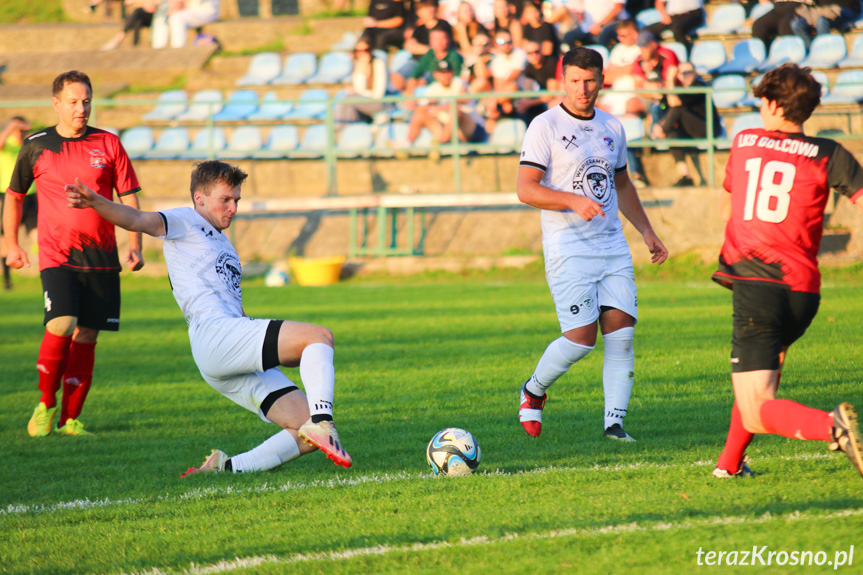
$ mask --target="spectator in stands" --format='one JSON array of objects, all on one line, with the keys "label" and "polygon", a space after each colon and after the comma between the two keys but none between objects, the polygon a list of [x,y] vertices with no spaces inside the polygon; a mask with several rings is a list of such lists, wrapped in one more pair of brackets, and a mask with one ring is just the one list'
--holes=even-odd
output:
[{"label": "spectator in stands", "polygon": [[[113,8],[114,0],[91,0],[89,7],[91,12],[95,13],[96,9],[99,5],[104,4],[105,6],[105,17],[106,21],[112,21]],[[122,0],[115,0],[120,2],[121,6],[121,17],[125,19],[125,10],[123,5]]]},{"label": "spectator in stands", "polygon": [[494,39],[498,32],[505,31],[509,33],[515,46],[520,46],[523,38],[522,28],[518,18],[515,17],[513,8],[507,0],[494,0],[494,23],[488,28]]},{"label": "spectator in stands", "polygon": [[491,62],[492,58],[491,49],[491,39],[487,33],[482,32],[474,38],[472,44],[473,50],[469,56],[465,59],[465,67],[463,73],[466,77],[469,93],[475,93],[490,92],[493,88],[493,82],[491,70]]},{"label": "spectator in stands", "polygon": [[361,35],[371,38],[373,49],[385,50],[389,47],[401,48],[404,44],[404,36],[406,11],[402,0],[372,0],[369,5],[368,16],[364,19],[365,29]]},{"label": "spectator in stands", "polygon": [[372,122],[375,114],[383,111],[386,106],[380,99],[387,93],[388,81],[387,62],[385,58],[376,58],[371,49],[371,43],[368,37],[361,36],[355,45],[353,52],[353,68],[351,78],[351,86],[345,90],[345,95],[350,98],[363,97],[368,101],[353,103],[337,103],[335,109],[335,121],[340,122]]},{"label": "spectator in stands", "polygon": [[[638,61],[633,65],[633,74],[636,80],[635,85],[637,89],[674,89],[677,84],[677,76],[678,60],[674,52],[664,47],[659,46],[656,36],[648,30],[641,30],[638,35],[637,44],[641,50],[641,55]],[[662,119],[668,106],[668,98],[664,95],[658,93],[643,95],[650,100],[649,111],[653,125],[658,124]]]},{"label": "spectator in stands", "polygon": [[117,48],[122,42],[130,30],[133,34],[133,45],[138,46],[140,39],[140,30],[151,26],[153,20],[153,16],[161,0],[125,0],[125,5],[133,11],[126,18],[123,30],[101,47],[101,51],[108,51]]},{"label": "spectator in stands", "polygon": [[[562,89],[556,77],[557,57],[544,55],[540,43],[533,41],[527,41],[524,45],[527,58],[527,65],[524,73],[526,80],[526,89],[532,89],[551,92]],[[543,94],[535,97],[519,99],[516,103],[516,108],[521,118],[528,124],[538,115],[561,102],[563,97],[548,94]],[[528,4],[525,4],[525,13],[528,9]]]},{"label": "spectator in stands", "polygon": [[[427,85],[432,78],[432,74],[441,60],[449,62],[454,74],[460,75],[463,67],[463,57],[451,47],[449,35],[442,30],[431,30],[429,39],[431,48],[420,60],[407,80],[405,88],[402,92],[406,95],[413,95],[417,87],[421,85]],[[410,101],[405,104],[409,110],[416,107],[415,102]]]},{"label": "spectator in stands", "polygon": [[665,30],[672,30],[675,41],[684,45],[688,52],[692,45],[692,36],[695,29],[705,23],[704,0],[656,0],[655,6],[661,17],[661,21],[646,28],[659,38]]},{"label": "spectator in stands", "polygon": [[[795,0],[776,0],[773,4],[773,9],[754,21],[752,25],[752,36],[761,40],[768,51],[773,41],[777,36],[790,35],[799,33],[805,39],[808,34],[799,27],[799,19],[796,11],[805,3]],[[767,0],[761,2],[767,4]],[[797,26],[793,26],[796,22]]]},{"label": "spectator in stands", "polygon": [[[27,132],[31,129],[31,125],[22,116],[16,116],[11,118],[4,129],[0,134],[0,213],[1,215],[5,200],[5,191],[9,186],[17,159],[18,154],[20,150]],[[22,207],[22,218],[28,234],[36,228],[36,217],[37,205],[35,193],[29,193],[25,198]],[[6,263],[5,250],[0,260],[2,270],[5,290],[11,290],[12,286],[10,270]],[[0,219],[0,236],[3,232],[2,217]],[[34,191],[32,185],[30,191]],[[6,244],[3,242],[0,247]]]},{"label": "spectator in stands", "polygon": [[[455,76],[451,64],[446,60],[441,60],[437,64],[433,73],[434,81],[428,86],[425,95],[431,99],[418,105],[411,118],[407,137],[409,143],[413,144],[424,126],[430,131],[436,143],[449,143],[455,128],[452,113],[452,103],[450,99],[434,100],[443,96],[455,96],[467,93],[467,87],[463,80]],[[457,136],[461,142],[477,143],[485,141],[487,135],[483,123],[483,119],[476,111],[473,101],[464,100],[457,103]]]},{"label": "spectator in stands", "polygon": [[556,30],[552,24],[544,21],[539,7],[531,1],[523,3],[521,20],[523,39],[520,46],[527,51],[527,44],[531,42],[539,43],[542,55],[556,60],[560,55],[560,41]]},{"label": "spectator in stands", "polygon": [[422,0],[414,6],[415,20],[413,24],[406,29],[404,47],[413,57],[392,74],[391,81],[394,88],[399,91],[405,91],[406,83],[419,61],[430,49],[430,31],[435,30],[442,30],[449,36],[450,44],[453,44],[453,28],[448,22],[437,17],[437,10],[434,0]]},{"label": "spectator in stands", "polygon": [[170,48],[180,48],[186,46],[189,29],[198,28],[218,20],[219,16],[220,0],[168,0],[167,7],[167,18],[160,18],[161,12],[157,7],[152,20],[152,48],[165,48],[170,41]]},{"label": "spectator in stands", "polygon": [[463,1],[459,4],[457,21],[453,28],[454,38],[454,44],[459,52],[467,59],[474,55],[476,52],[473,42],[478,35],[483,34],[487,36],[488,32],[484,25],[477,20],[474,9],[471,3],[467,1]]},{"label": "spectator in stands", "polygon": [[571,47],[577,45],[600,44],[610,49],[616,38],[616,21],[629,18],[625,8],[625,0],[553,0],[552,16],[549,21],[562,23],[569,22],[570,28],[563,36],[563,43]]},{"label": "spectator in stands", "polygon": [[843,33],[847,32],[861,16],[863,9],[860,0],[815,0],[814,5],[806,4],[799,7],[797,11],[798,19],[792,23],[792,27],[799,36],[803,37],[808,49],[813,31],[815,35],[827,34],[834,30]]},{"label": "spectator in stands", "polygon": [[641,55],[641,50],[637,44],[639,30],[636,21],[632,19],[620,20],[616,25],[616,30],[618,42],[611,50],[609,54],[609,59],[603,74],[605,86],[612,86],[618,78],[632,75],[633,66]]},{"label": "spectator in stands", "polygon": [[[653,126],[651,135],[655,139],[671,138],[676,139],[702,139],[707,137],[707,102],[705,94],[699,93],[669,95],[670,106],[662,122]],[[692,155],[694,167],[700,172],[697,148],[672,147],[671,152],[680,178],[673,186],[678,187],[689,187],[694,185],[694,181],[690,174],[686,161],[686,154]],[[679,64],[677,71],[678,82],[683,87],[708,87],[708,83],[698,75],[693,65],[687,61]],[[716,108],[711,104],[713,138],[720,135],[720,118]]]},{"label": "spectator in stands", "polygon": [[468,0],[472,6],[477,20],[487,29],[493,25],[495,19],[494,8],[495,0]]},{"label": "spectator in stands", "polygon": [[[523,49],[514,47],[512,37],[508,31],[502,30],[495,34],[491,68],[493,87],[493,91],[502,94],[524,90],[524,72],[527,65],[527,56]],[[517,114],[511,97],[505,95],[488,99],[485,104],[488,123],[487,128],[491,131],[497,119],[501,117],[511,117]]]}]

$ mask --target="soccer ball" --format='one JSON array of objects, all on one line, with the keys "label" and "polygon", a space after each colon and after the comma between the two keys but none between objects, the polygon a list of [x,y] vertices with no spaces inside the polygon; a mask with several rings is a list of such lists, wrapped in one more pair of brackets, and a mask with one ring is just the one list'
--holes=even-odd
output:
[{"label": "soccer ball", "polygon": [[462,476],[472,474],[479,465],[481,454],[479,445],[473,435],[467,431],[457,428],[447,428],[434,435],[427,447],[427,460],[434,474],[441,474],[449,476]]},{"label": "soccer ball", "polygon": [[265,277],[265,285],[268,287],[280,287],[286,285],[288,282],[288,276],[284,271],[276,268],[270,268]]}]

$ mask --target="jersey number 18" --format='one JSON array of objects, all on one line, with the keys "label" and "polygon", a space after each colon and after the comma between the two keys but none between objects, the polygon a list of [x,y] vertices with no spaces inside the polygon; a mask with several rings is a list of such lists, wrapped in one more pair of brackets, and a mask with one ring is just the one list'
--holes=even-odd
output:
[{"label": "jersey number 18", "polygon": [[790,195],[796,174],[796,165],[785,162],[769,161],[761,168],[762,158],[749,158],[745,163],[745,170],[748,175],[743,219],[749,221],[756,217],[761,221],[771,223],[780,223],[787,217],[790,204]]}]

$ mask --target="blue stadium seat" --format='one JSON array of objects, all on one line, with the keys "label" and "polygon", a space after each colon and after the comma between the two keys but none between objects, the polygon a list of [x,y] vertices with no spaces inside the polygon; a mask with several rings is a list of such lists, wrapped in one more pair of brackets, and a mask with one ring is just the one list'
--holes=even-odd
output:
[{"label": "blue stadium seat", "polygon": [[397,71],[409,61],[414,56],[407,50],[403,49],[394,53],[390,59],[389,70]]},{"label": "blue stadium seat", "polygon": [[223,129],[218,126],[213,128],[204,128],[198,131],[189,149],[179,154],[178,158],[200,160],[217,158],[218,153],[225,149],[227,144],[225,134]]},{"label": "blue stadium seat", "polygon": [[799,65],[817,69],[827,69],[836,67],[838,63],[847,57],[847,48],[845,39],[842,34],[823,34],[815,37],[812,42],[809,49],[809,55]]},{"label": "blue stadium seat", "polygon": [[749,113],[741,114],[734,119],[729,136],[729,142],[728,146],[730,149],[730,144],[740,132],[747,129],[762,128],[764,127],[763,120],[759,112],[751,112]]},{"label": "blue stadium seat", "polygon": [[644,121],[640,118],[632,116],[625,116],[620,119],[628,142],[640,140],[646,138],[646,129]]},{"label": "blue stadium seat", "polygon": [[181,90],[169,90],[159,95],[156,105],[153,109],[142,116],[142,120],[150,122],[164,122],[172,120],[181,114],[187,109],[188,97],[185,91]]},{"label": "blue stadium seat", "polygon": [[726,63],[726,54],[724,46],[722,42],[718,40],[703,40],[695,42],[691,50],[689,61],[693,64],[699,74],[712,74],[719,68]]},{"label": "blue stadium seat", "polygon": [[682,43],[674,41],[665,41],[661,43],[661,46],[666,48],[674,52],[677,57],[679,62],[684,62],[688,61],[688,56],[686,47]]},{"label": "blue stadium seat", "polygon": [[825,128],[827,129],[822,129],[817,132],[816,136],[826,138],[835,139],[838,137],[843,137],[846,135],[845,131],[839,128]]},{"label": "blue stadium seat", "polygon": [[635,19],[638,24],[639,29],[647,27],[653,24],[659,23],[661,20],[661,14],[654,8],[648,8],[640,11],[636,14]]},{"label": "blue stadium seat", "polygon": [[750,11],[747,17],[747,22],[739,28],[737,29],[737,33],[741,35],[751,35],[751,23],[752,23],[767,13],[773,10],[773,3],[768,2],[766,3],[756,3]]},{"label": "blue stadium seat", "polygon": [[256,152],[260,151],[263,147],[263,140],[261,129],[257,126],[242,126],[235,128],[232,134],[225,149],[218,153],[217,157],[221,159],[247,159],[253,157]]},{"label": "blue stadium seat", "polygon": [[857,103],[863,101],[863,70],[846,70],[839,73],[828,95],[821,100],[821,104],[848,104]]},{"label": "blue stadium seat", "polygon": [[314,53],[308,52],[300,52],[289,55],[286,59],[281,74],[272,80],[271,84],[276,85],[296,85],[303,84],[310,77],[314,75],[317,68],[317,59]]},{"label": "blue stadium seat", "polygon": [[271,159],[287,157],[296,150],[299,144],[299,135],[297,127],[292,125],[281,125],[272,128],[266,141],[260,150],[254,152],[253,157],[257,159]]},{"label": "blue stadium seat", "polygon": [[353,60],[351,54],[344,52],[328,52],[321,57],[316,73],[305,81],[308,84],[341,84],[349,79],[353,69]]},{"label": "blue stadium seat", "polygon": [[247,117],[246,120],[253,121],[272,121],[282,119],[292,108],[292,103],[281,100],[277,93],[271,91],[266,93],[260,101],[258,110]]},{"label": "blue stadium seat", "polygon": [[187,129],[183,127],[172,127],[163,131],[158,138],[153,148],[143,154],[143,159],[174,159],[178,157],[189,148],[190,140]]},{"label": "blue stadium seat", "polygon": [[847,57],[838,63],[839,68],[854,68],[863,67],[863,34],[858,34],[853,41],[850,52]]},{"label": "blue stadium seat", "polygon": [[291,157],[300,158],[319,158],[323,156],[328,146],[329,132],[326,125],[322,124],[314,124],[306,127],[303,133],[300,144],[299,149],[291,153]]},{"label": "blue stadium seat", "polygon": [[609,63],[609,56],[610,52],[605,46],[598,44],[591,44],[584,46],[598,52],[601,56],[603,61],[603,68],[607,67]]},{"label": "blue stadium seat", "polygon": [[222,109],[223,105],[223,95],[219,90],[211,89],[199,90],[192,98],[189,106],[187,110],[175,118],[176,121],[183,122],[203,122],[208,120],[211,114],[214,115]]},{"label": "blue stadium seat", "polygon": [[371,150],[375,144],[375,138],[370,125],[362,122],[345,124],[338,133],[336,144],[336,150],[339,157],[353,158],[358,157],[368,157],[370,148]]},{"label": "blue stadium seat", "polygon": [[696,33],[698,37],[703,37],[711,35],[726,35],[736,33],[738,29],[742,27],[746,19],[746,11],[740,3],[718,4],[708,18],[707,25],[696,29]]},{"label": "blue stadium seat", "polygon": [[503,118],[497,121],[486,142],[476,147],[477,152],[484,154],[511,154],[521,152],[522,141],[526,130],[526,125],[523,120],[516,118]]},{"label": "blue stadium seat", "polygon": [[238,90],[230,94],[224,106],[213,118],[215,122],[231,122],[243,120],[258,110],[258,95],[256,91],[247,89]]},{"label": "blue stadium seat", "polygon": [[751,38],[742,40],[736,43],[732,50],[732,57],[727,63],[719,67],[716,73],[723,74],[747,74],[755,70],[763,63],[766,58],[766,50],[762,41],[757,38]]},{"label": "blue stadium seat", "polygon": [[153,148],[155,141],[154,135],[152,129],[146,126],[137,126],[124,131],[121,137],[121,142],[127,153],[130,159],[135,160],[143,158],[145,154]]},{"label": "blue stadium seat", "polygon": [[393,156],[395,150],[401,150],[408,147],[407,138],[408,124],[404,122],[394,122],[380,126],[375,141],[376,155],[383,157]]},{"label": "blue stadium seat", "polygon": [[297,103],[292,110],[285,115],[283,119],[300,120],[306,120],[321,119],[325,117],[327,108],[327,102],[330,98],[326,89],[308,89],[301,94]]},{"label": "blue stadium seat", "polygon": [[787,36],[778,36],[771,44],[767,59],[760,65],[758,69],[765,72],[788,62],[799,63],[805,58],[807,54],[806,47],[803,41],[799,36],[793,35]]},{"label": "blue stadium seat", "polygon": [[332,45],[330,49],[332,51],[352,51],[358,40],[358,35],[356,32],[346,31],[338,42]]},{"label": "blue stadium seat", "polygon": [[236,86],[260,86],[267,85],[281,73],[282,65],[281,57],[276,52],[265,52],[254,55],[251,60],[246,74],[236,82]]},{"label": "blue stadium seat", "polygon": [[747,80],[741,75],[732,74],[717,77],[712,81],[714,105],[719,108],[726,108],[740,106],[747,96]]}]

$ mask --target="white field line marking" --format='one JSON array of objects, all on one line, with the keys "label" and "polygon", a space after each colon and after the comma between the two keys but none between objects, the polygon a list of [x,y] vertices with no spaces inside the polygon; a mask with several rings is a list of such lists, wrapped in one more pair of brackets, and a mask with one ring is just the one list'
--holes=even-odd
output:
[{"label": "white field line marking", "polygon": [[787,515],[772,516],[769,512],[757,518],[734,516],[722,516],[677,522],[663,522],[639,526],[637,522],[593,528],[570,528],[537,533],[510,533],[497,537],[479,536],[454,542],[442,541],[395,546],[383,545],[338,551],[293,554],[282,557],[271,555],[224,560],[208,565],[191,564],[190,568],[180,571],[173,570],[165,571],[156,568],[141,572],[134,572],[129,575],[166,575],[179,572],[188,575],[206,575],[256,567],[265,564],[289,564],[314,561],[341,561],[370,556],[381,556],[392,553],[420,552],[441,549],[453,549],[465,547],[494,545],[516,540],[531,541],[568,537],[647,532],[660,532],[718,525],[762,524],[778,521],[796,521],[829,520],[840,518],[863,516],[863,508],[842,510],[826,514],[813,514],[794,512]]},{"label": "white field line marking", "polygon": [[[156,497],[155,501],[164,502],[201,499],[212,496],[237,495],[248,493],[266,493],[299,490],[313,488],[351,487],[367,484],[382,484],[400,481],[437,479],[430,473],[419,473],[400,472],[389,474],[379,474],[303,482],[290,482],[279,485],[267,484],[251,487],[213,487],[194,489],[179,495],[164,495]],[[106,498],[95,500],[84,499],[45,505],[8,504],[6,508],[0,508],[0,517],[11,515],[50,513],[72,510],[81,510],[122,505],[137,505],[153,502],[148,498],[131,498],[115,500]],[[681,465],[638,462],[637,463],[587,467],[553,466],[513,472],[502,471],[498,469],[477,473],[486,476],[512,476],[542,474],[556,472],[614,472],[647,469],[670,469]],[[766,457],[759,459],[763,461],[772,459],[787,460],[800,460],[827,459],[835,456],[827,453],[805,453],[792,456]],[[694,467],[713,465],[714,461],[697,461],[687,465]]]}]

